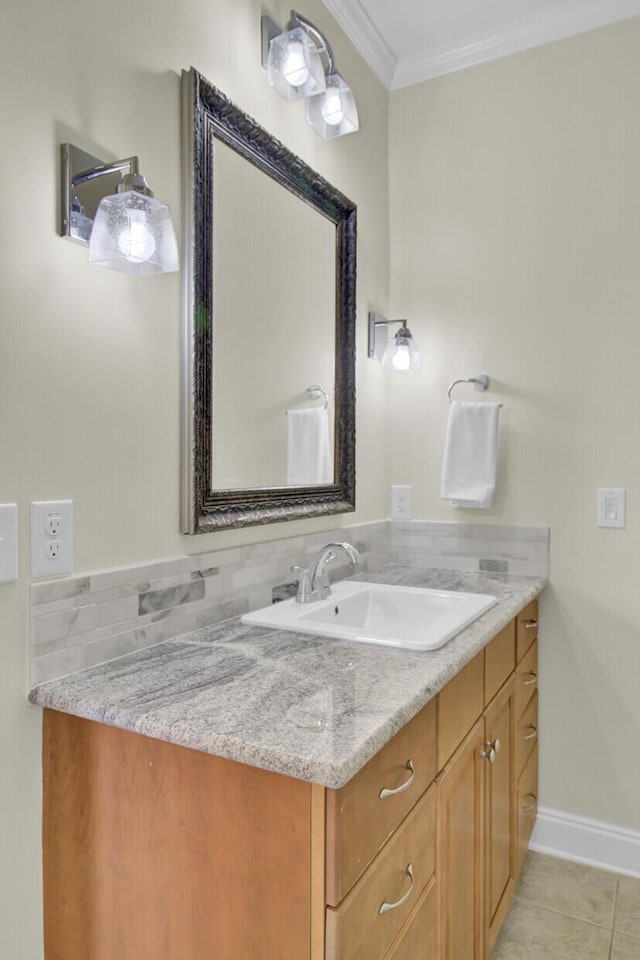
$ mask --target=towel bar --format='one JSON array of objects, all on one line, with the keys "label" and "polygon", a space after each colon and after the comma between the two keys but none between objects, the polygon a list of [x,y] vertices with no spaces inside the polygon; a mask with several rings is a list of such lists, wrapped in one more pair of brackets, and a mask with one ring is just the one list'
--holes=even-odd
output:
[{"label": "towel bar", "polygon": [[328,407],[328,396],[326,391],[320,386],[316,384],[317,385],[312,385],[306,388],[306,392],[310,399],[315,400],[320,399],[321,395],[324,399],[324,409],[326,410]]},{"label": "towel bar", "polygon": [[317,400],[323,397],[324,401],[324,409],[328,410],[328,394],[322,387],[316,384],[317,385],[312,385],[306,388],[305,392],[311,400]]},{"label": "towel bar", "polygon": [[457,384],[464,383],[474,383],[474,389],[480,391],[486,391],[490,384],[490,378],[488,374],[481,373],[469,378],[462,378],[454,380],[450,385],[448,389],[448,400],[450,404],[452,400],[451,394],[453,389]]}]

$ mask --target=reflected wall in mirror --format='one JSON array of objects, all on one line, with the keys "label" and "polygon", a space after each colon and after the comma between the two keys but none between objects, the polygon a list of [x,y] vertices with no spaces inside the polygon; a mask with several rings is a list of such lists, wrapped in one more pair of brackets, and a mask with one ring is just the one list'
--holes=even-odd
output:
[{"label": "reflected wall in mirror", "polygon": [[[182,530],[191,533],[349,511],[355,509],[355,348],[356,206],[233,104],[193,69],[183,73],[183,146],[184,162]],[[305,392],[316,384],[328,395],[326,409],[322,394]]]},{"label": "reflected wall in mirror", "polygon": [[[335,372],[335,225],[222,143],[215,144],[213,248],[214,299],[212,407],[212,482],[214,490],[300,485],[293,460],[288,433],[299,425],[286,420],[289,409],[317,407],[310,426],[322,430],[328,441],[330,465],[328,472],[320,469],[321,463],[312,464],[307,477],[309,483],[333,483],[333,402],[325,408],[321,397],[313,403],[304,391],[309,385],[320,384],[332,401]],[[245,282],[233,282],[238,264],[252,264]]]}]

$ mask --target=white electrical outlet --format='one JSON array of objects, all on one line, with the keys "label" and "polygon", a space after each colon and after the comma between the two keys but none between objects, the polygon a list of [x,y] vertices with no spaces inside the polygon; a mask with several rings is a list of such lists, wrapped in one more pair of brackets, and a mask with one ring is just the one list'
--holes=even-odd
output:
[{"label": "white electrical outlet", "polygon": [[411,519],[412,513],[412,487],[409,485],[393,485],[391,488],[391,518],[407,520]]},{"label": "white electrical outlet", "polygon": [[73,500],[40,501],[31,503],[31,573],[33,577],[60,576],[71,573],[73,568]]}]

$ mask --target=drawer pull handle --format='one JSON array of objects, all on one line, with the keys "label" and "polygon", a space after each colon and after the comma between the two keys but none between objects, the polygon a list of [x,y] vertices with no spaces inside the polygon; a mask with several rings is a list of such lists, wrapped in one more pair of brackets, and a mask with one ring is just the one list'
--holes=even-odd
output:
[{"label": "drawer pull handle", "polygon": [[414,767],[413,766],[413,761],[409,759],[404,768],[411,772],[411,776],[401,785],[398,788],[392,789],[385,788],[380,791],[379,796],[380,799],[399,794],[405,791],[411,787],[415,779]]},{"label": "drawer pull handle", "polygon": [[529,671],[526,675],[530,677],[531,679],[524,681],[524,686],[527,687],[536,684],[538,679],[537,674],[533,671]]},{"label": "drawer pull handle", "polygon": [[411,863],[406,866],[405,874],[410,878],[410,886],[406,894],[399,900],[393,903],[384,902],[380,905],[378,913],[382,915],[392,910],[400,907],[408,901],[412,894],[414,885],[413,867]]},{"label": "drawer pull handle", "polygon": [[536,620],[530,620],[526,621],[523,621],[523,625],[526,631],[527,630],[532,629],[536,629],[538,626],[538,621]]},{"label": "drawer pull handle", "polygon": [[527,798],[531,798],[533,801],[530,805],[525,805],[523,809],[525,813],[529,813],[533,811],[537,808],[537,795],[533,793],[530,793],[526,795]]},{"label": "drawer pull handle", "polygon": [[528,724],[526,728],[530,729],[532,732],[522,737],[523,741],[527,741],[535,739],[537,735],[537,727],[533,724]]}]

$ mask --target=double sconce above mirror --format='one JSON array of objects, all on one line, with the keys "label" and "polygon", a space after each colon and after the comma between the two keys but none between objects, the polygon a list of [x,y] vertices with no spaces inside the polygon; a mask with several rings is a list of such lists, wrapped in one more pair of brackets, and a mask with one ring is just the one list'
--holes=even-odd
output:
[{"label": "double sconce above mirror", "polygon": [[179,271],[177,238],[168,206],[154,198],[153,192],[139,170],[138,158],[134,156],[107,164],[70,143],[61,145],[61,194],[60,235],[89,247],[89,262],[137,276]]},{"label": "double sconce above mirror", "polygon": [[353,93],[336,69],[332,48],[322,32],[298,12],[293,9],[284,31],[266,15],[262,15],[262,64],[267,70],[269,84],[288,102],[306,99],[306,121],[323,139],[328,140],[357,131],[359,127],[357,110]]},{"label": "double sconce above mirror", "polygon": [[[368,322],[368,358],[381,362],[384,370],[392,372],[418,374],[421,370],[421,357],[419,347],[407,325],[407,319],[388,320],[380,315],[373,313],[369,313]],[[393,324],[402,324],[391,340],[387,338],[386,328]]]}]

